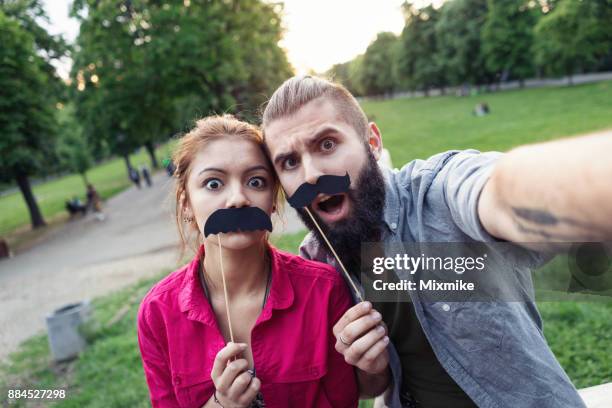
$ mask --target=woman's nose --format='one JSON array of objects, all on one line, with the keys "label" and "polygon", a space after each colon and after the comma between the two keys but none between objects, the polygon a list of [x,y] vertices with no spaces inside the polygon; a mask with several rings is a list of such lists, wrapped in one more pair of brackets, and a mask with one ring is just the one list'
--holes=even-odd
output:
[{"label": "woman's nose", "polygon": [[236,187],[231,190],[230,196],[226,204],[228,208],[239,208],[252,205],[242,188],[242,187]]}]

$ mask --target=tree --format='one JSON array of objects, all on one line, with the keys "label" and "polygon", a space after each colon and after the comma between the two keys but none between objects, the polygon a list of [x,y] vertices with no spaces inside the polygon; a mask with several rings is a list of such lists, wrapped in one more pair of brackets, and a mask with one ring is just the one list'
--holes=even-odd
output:
[{"label": "tree", "polygon": [[535,42],[534,47],[536,64],[542,68],[546,74],[555,75],[567,75],[571,81],[571,76],[578,71],[583,70],[595,69],[610,52],[612,45],[612,33],[609,28],[612,20],[612,0],[584,0],[580,1],[568,0],[557,0],[552,10],[540,19],[535,28]]},{"label": "tree", "polygon": [[39,56],[35,47],[33,36],[24,30],[17,21],[8,17],[0,10],[0,85],[0,151],[2,159],[0,163],[0,177],[4,180],[14,179],[17,183],[28,208],[33,228],[44,226],[45,223],[31,188],[29,177],[52,163],[54,138],[56,131],[56,126],[53,101],[48,88],[49,79],[45,71],[45,61]]},{"label": "tree", "polygon": [[493,75],[486,69],[481,48],[481,29],[485,21],[487,13],[487,0],[455,0],[444,4],[441,10],[441,14],[436,26],[436,31],[438,42],[438,52],[436,56],[438,62],[447,75],[449,82],[455,85],[466,84],[477,84],[491,82]]},{"label": "tree", "polygon": [[517,78],[521,82],[534,72],[532,48],[533,40],[533,27],[536,21],[536,10],[529,6],[530,1],[524,0],[519,1],[513,0],[488,0],[488,11],[482,33],[482,50],[485,63],[488,70],[496,74],[498,79]]},{"label": "tree", "polygon": [[82,126],[78,123],[74,117],[74,109],[72,105],[66,105],[61,111],[59,124],[62,131],[59,136],[57,144],[57,155],[63,168],[69,171],[80,174],[86,188],[89,183],[86,172],[93,164],[92,152],[83,134]]},{"label": "tree", "polygon": [[241,81],[234,85],[231,92],[236,103],[234,109],[242,118],[253,121],[259,120],[261,112],[259,111],[261,106],[284,80],[293,75],[293,71],[287,59],[285,52],[278,45],[282,37],[281,17],[283,9],[282,3],[270,3],[256,0],[233,1],[228,32],[234,32],[233,39],[236,44],[248,44],[248,47],[242,46],[237,47]]},{"label": "tree", "polygon": [[361,82],[362,80],[362,69],[363,55],[359,55],[353,59],[344,63],[334,65],[326,72],[326,76],[333,80],[342,84],[355,96],[360,96],[364,95]]},{"label": "tree", "polygon": [[152,142],[171,128],[172,107],[166,92],[167,85],[155,70],[160,68],[158,64],[151,64],[150,60],[159,57],[148,47],[143,47],[150,42],[148,13],[141,12],[136,8],[141,3],[128,1],[118,2],[77,1],[73,4],[72,15],[80,19],[81,23],[72,72],[74,97],[77,117],[81,123],[89,144],[96,149],[107,148],[113,153],[124,157],[127,168],[132,167],[128,155],[138,147],[144,145],[151,156],[153,166],[157,165]]},{"label": "tree", "polygon": [[115,2],[102,2],[94,0],[76,0],[71,13],[82,21],[72,76],[77,90],[75,99],[78,117],[85,123],[85,132],[95,145],[107,145],[113,153],[124,155],[129,166],[129,152],[143,144],[156,165],[153,144],[184,128],[197,116],[240,109],[252,118],[260,103],[291,73],[285,54],[277,45],[281,35],[278,5],[257,0],[233,1],[188,1],[177,3],[126,0]]},{"label": "tree", "polygon": [[397,81],[395,63],[397,60],[397,46],[398,39],[395,34],[386,32],[378,34],[376,39],[369,45],[363,57],[361,80],[364,92],[368,95],[378,95],[391,93],[397,86]]},{"label": "tree", "polygon": [[59,98],[63,99],[67,98],[65,86],[57,74],[52,62],[66,55],[69,51],[69,47],[61,36],[55,35],[51,35],[40,23],[50,24],[41,0],[0,0],[0,8],[8,18],[18,23],[20,27],[32,36],[37,53],[42,59],[43,63],[41,67],[43,71],[49,79],[47,86],[50,93]]},{"label": "tree", "polygon": [[405,3],[404,8],[406,23],[400,38],[400,48],[398,58],[398,71],[400,78],[406,82],[408,86],[414,89],[423,89],[427,95],[430,88],[435,87],[444,87],[446,82],[444,72],[440,63],[435,57],[438,51],[438,43],[436,33],[436,25],[440,16],[440,11],[430,6],[419,9],[409,3]]}]

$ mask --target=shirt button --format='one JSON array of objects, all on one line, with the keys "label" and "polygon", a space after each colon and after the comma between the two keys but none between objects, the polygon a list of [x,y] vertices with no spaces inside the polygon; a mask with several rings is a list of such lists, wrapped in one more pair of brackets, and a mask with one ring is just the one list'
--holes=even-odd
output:
[{"label": "shirt button", "polygon": [[396,229],[397,228],[397,224],[396,223],[392,223],[391,226],[392,229]]},{"label": "shirt button", "polygon": [[442,307],[443,310],[448,312],[450,310],[450,306],[447,304],[443,304]]}]

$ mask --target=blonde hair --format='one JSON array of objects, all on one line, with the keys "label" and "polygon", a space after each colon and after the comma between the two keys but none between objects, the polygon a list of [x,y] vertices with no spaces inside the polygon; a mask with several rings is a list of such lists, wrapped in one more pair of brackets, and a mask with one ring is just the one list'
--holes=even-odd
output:
[{"label": "blonde hair", "polygon": [[341,85],[321,78],[310,76],[294,76],[283,83],[273,94],[266,106],[262,116],[262,126],[265,134],[265,128],[273,121],[293,114],[306,104],[320,97],[325,97],[334,102],[342,120],[353,127],[359,135],[366,139],[368,135],[368,119],[357,101],[349,91]]},{"label": "blonde hair", "polygon": [[[173,161],[176,170],[173,175],[176,180],[175,199],[176,199],[175,210],[176,221],[181,242],[181,259],[184,255],[186,246],[193,241],[201,242],[202,234],[194,220],[189,221],[190,234],[186,235],[182,214],[185,204],[189,202],[189,196],[187,188],[187,183],[190,173],[193,159],[203,146],[214,139],[231,136],[243,138],[260,146],[274,178],[274,204],[278,207],[280,185],[267,156],[264,150],[262,133],[257,126],[239,120],[230,114],[209,116],[196,121],[196,126],[182,137],[173,155]],[[197,252],[197,247],[191,246],[192,251]],[[190,237],[195,234],[195,238]]]}]

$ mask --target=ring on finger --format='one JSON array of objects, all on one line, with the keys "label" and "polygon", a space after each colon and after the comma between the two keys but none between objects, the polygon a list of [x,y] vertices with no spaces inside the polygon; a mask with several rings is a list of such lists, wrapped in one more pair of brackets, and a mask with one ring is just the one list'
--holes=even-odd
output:
[{"label": "ring on finger", "polygon": [[351,346],[352,343],[348,342],[343,338],[341,334],[339,336],[339,341],[346,346]]}]

